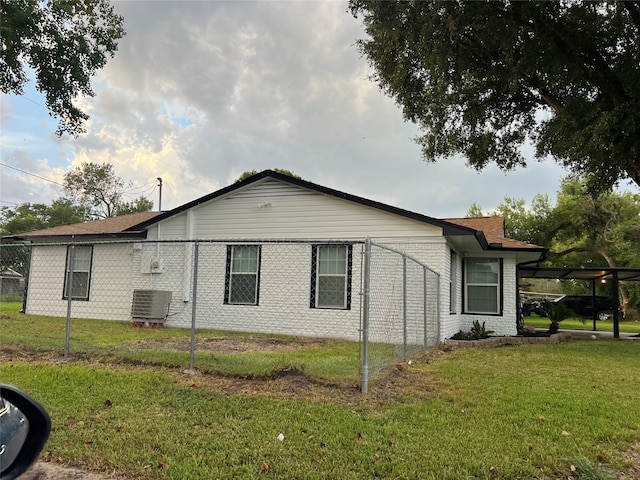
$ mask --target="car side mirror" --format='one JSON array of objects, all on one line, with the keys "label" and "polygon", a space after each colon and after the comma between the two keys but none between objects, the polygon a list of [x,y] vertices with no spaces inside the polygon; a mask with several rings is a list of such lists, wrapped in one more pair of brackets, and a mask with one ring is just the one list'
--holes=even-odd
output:
[{"label": "car side mirror", "polygon": [[23,473],[35,462],[47,441],[51,428],[50,416],[40,404],[25,393],[12,386],[0,384],[0,480],[13,480]]}]

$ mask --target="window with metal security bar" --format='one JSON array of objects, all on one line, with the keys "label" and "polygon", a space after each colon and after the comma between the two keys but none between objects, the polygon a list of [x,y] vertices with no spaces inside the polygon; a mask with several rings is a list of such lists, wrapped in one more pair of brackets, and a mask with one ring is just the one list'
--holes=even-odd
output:
[{"label": "window with metal security bar", "polygon": [[502,259],[496,258],[465,258],[465,312],[470,313],[498,314],[502,314]]},{"label": "window with metal security bar", "polygon": [[259,281],[260,259],[261,247],[258,245],[228,245],[227,250],[226,275],[225,286],[225,304],[248,305],[258,305],[259,297]]},{"label": "window with metal security bar", "polygon": [[73,300],[89,300],[89,299],[93,246],[68,246],[65,271],[63,295],[63,299],[68,299],[69,286],[68,283],[72,255],[74,259],[72,285],[71,292]]},{"label": "window with metal security bar", "polygon": [[352,257],[352,245],[312,245],[311,293],[310,308],[350,309],[351,303]]}]

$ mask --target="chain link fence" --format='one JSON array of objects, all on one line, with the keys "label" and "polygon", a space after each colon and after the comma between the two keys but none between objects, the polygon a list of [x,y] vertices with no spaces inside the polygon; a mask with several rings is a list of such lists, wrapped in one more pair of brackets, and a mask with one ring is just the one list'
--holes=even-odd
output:
[{"label": "chain link fence", "polygon": [[389,367],[389,356],[378,353],[387,343],[395,346],[392,359],[393,363],[406,362],[419,353],[439,343],[439,275],[425,265],[406,253],[404,249],[411,250],[411,245],[381,245],[368,240],[365,244],[365,260],[363,280],[364,305],[363,312],[362,356],[361,385],[363,392],[367,391],[368,378]]},{"label": "chain link fence", "polygon": [[439,340],[438,296],[438,274],[403,251],[403,245],[384,245],[368,241],[250,240],[233,239],[210,241],[125,241],[82,243],[1,244],[2,301],[22,301],[25,313],[67,318],[65,353],[74,348],[70,332],[74,318],[130,322],[138,326],[161,326],[191,329],[190,368],[194,367],[197,336],[204,330],[273,334],[318,338],[338,338],[360,343],[360,371],[362,390],[367,391],[369,380],[390,365],[408,360],[422,350],[437,345]]}]

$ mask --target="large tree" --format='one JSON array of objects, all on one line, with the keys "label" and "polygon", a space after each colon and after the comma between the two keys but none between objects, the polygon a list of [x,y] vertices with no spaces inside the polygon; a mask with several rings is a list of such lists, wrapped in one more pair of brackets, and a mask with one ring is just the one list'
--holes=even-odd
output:
[{"label": "large tree", "polygon": [[529,141],[535,144],[538,157],[552,156],[574,173],[588,174],[590,191],[603,191],[625,177],[640,185],[640,27],[640,1],[600,2],[585,1],[539,2],[495,1],[490,2],[450,1],[397,1],[349,0],[350,11],[355,17],[362,16],[369,38],[358,41],[360,48],[374,69],[374,78],[383,90],[398,102],[406,119],[418,124],[424,133],[419,139],[425,160],[432,161],[463,153],[470,166],[481,169],[491,162],[506,170],[526,164],[521,148]]},{"label": "large tree", "polygon": [[105,163],[99,164],[84,161],[80,166],[73,169],[65,174],[63,182],[66,195],[71,199],[90,208],[93,216],[99,218],[111,217],[136,212],[150,211],[154,204],[143,196],[131,202],[124,201],[126,191],[124,179],[116,175],[113,165]]},{"label": "large tree", "polygon": [[31,69],[35,76],[36,88],[44,94],[47,108],[52,116],[59,118],[58,134],[67,133],[77,135],[84,131],[83,123],[88,117],[74,102],[79,95],[94,96],[90,81],[96,71],[102,68],[117,49],[117,41],[124,35],[123,18],[115,13],[108,0],[0,0],[0,87],[2,92],[21,95],[28,80],[27,69]]}]

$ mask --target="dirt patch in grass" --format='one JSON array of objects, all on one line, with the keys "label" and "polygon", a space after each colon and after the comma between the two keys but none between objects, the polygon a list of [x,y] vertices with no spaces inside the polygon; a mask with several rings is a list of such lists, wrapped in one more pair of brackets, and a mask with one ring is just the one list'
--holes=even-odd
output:
[{"label": "dirt patch in grass", "polygon": [[628,450],[625,456],[632,463],[633,467],[632,471],[630,476],[626,477],[620,477],[623,479],[640,479],[640,440]]},{"label": "dirt patch in grass", "polygon": [[49,462],[39,461],[20,477],[20,480],[105,480],[114,478],[116,477],[110,477],[98,472],[93,472],[83,469],[65,466]]},{"label": "dirt patch in grass", "polygon": [[59,352],[45,351],[33,351],[24,349],[14,345],[8,345],[4,344],[0,350],[0,362],[4,363],[14,361],[20,361],[31,362],[35,361],[39,362],[58,363],[62,360]]},{"label": "dirt patch in grass", "polygon": [[[293,351],[313,345],[324,345],[328,341],[322,339],[302,338],[288,339],[271,337],[253,336],[249,335],[245,337],[197,337],[195,349],[198,352],[205,352],[227,354],[247,352],[266,352]],[[190,338],[181,338],[179,339],[147,339],[128,345],[130,349],[136,349],[190,351]]]},{"label": "dirt patch in grass", "polygon": [[[191,388],[201,388],[230,395],[262,395],[277,398],[305,399],[342,404],[361,404],[365,403],[386,404],[402,401],[411,402],[435,396],[434,379],[426,372],[425,365],[434,359],[449,353],[440,349],[432,349],[409,363],[401,363],[370,378],[368,395],[362,395],[359,383],[335,383],[310,376],[293,364],[267,375],[249,378],[231,375],[224,375],[210,372],[192,371],[164,366],[135,363],[128,365],[120,359],[117,363],[121,367],[128,368],[159,369],[167,371],[176,382],[187,385]],[[251,351],[267,352],[290,351],[328,342],[328,340],[299,338],[288,339],[249,336],[245,337],[207,337],[198,339],[197,351],[233,354]],[[70,357],[63,357],[60,352],[42,351],[31,351],[12,345],[5,345],[0,351],[0,361],[5,362],[17,361],[54,363],[79,363],[109,365],[109,361],[98,357],[73,353]],[[133,349],[148,349],[188,351],[191,342],[187,339],[151,339],[129,345]]]},{"label": "dirt patch in grass", "polygon": [[173,372],[173,377],[177,382],[186,384],[191,388],[201,388],[230,395],[244,395],[253,396],[260,395],[283,399],[302,399],[339,404],[361,405],[369,403],[378,404],[388,404],[402,402],[415,402],[436,395],[435,380],[426,371],[425,367],[430,361],[448,353],[435,348],[409,363],[401,363],[386,371],[375,376],[370,383],[368,394],[363,395],[359,384],[338,384],[311,377],[294,366],[287,367],[264,377],[254,378],[242,378],[191,371]]}]

